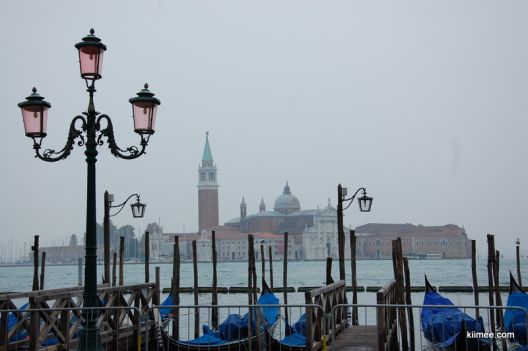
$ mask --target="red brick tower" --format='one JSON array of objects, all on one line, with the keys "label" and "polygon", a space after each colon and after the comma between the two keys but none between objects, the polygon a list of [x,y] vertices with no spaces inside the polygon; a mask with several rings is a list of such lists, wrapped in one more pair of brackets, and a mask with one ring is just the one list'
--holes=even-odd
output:
[{"label": "red brick tower", "polygon": [[199,167],[198,200],[199,231],[219,225],[218,187],[217,178],[217,169],[213,162],[213,159],[208,140],[208,131],[206,134],[206,140],[201,164]]}]

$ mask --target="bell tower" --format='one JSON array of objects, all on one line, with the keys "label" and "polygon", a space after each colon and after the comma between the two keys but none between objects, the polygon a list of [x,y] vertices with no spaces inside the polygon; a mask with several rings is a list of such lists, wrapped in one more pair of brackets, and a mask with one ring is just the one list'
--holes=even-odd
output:
[{"label": "bell tower", "polygon": [[218,187],[217,178],[217,168],[214,164],[208,138],[209,132],[206,132],[206,139],[201,164],[198,170],[199,175],[198,192],[198,205],[199,231],[211,228],[219,225]]}]

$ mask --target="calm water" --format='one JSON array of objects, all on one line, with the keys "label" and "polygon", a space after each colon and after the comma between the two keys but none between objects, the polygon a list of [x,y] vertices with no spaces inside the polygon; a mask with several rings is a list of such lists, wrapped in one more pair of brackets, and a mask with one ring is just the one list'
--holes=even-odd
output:
[{"label": "calm water", "polygon": [[[432,285],[471,285],[471,260],[410,260],[411,285],[423,285],[423,278],[426,273]],[[321,286],[325,278],[325,261],[295,261],[288,264],[288,286]],[[357,262],[358,286],[383,286],[391,280],[393,275],[392,260],[361,260]],[[33,267],[20,266],[18,267],[0,267],[0,291],[31,291]],[[218,285],[224,287],[247,286],[247,262],[223,262],[218,264]],[[76,286],[78,281],[78,266],[46,266],[45,288],[56,288]],[[137,284],[143,282],[144,268],[143,264],[129,264],[124,266],[125,284]],[[159,266],[161,270],[161,287],[166,288],[170,287],[172,264],[168,263],[153,264],[150,267],[150,280],[154,281],[154,267]],[[198,263],[199,286],[211,286],[212,276],[212,263]],[[500,285],[509,285],[509,271],[516,272],[514,259],[502,259],[500,266]],[[181,286],[193,286],[192,263],[182,263],[181,268]],[[247,302],[247,294],[221,294],[219,298],[221,303],[242,304]],[[487,285],[487,260],[478,260],[477,265],[479,285]],[[446,294],[457,304],[473,304],[472,294],[458,293],[456,294]],[[283,263],[274,261],[273,269],[275,286],[282,286],[282,271]],[[375,302],[375,293],[359,293],[359,303],[367,304]],[[304,294],[293,293],[288,295],[290,303],[304,303]],[[528,259],[524,258],[521,265],[523,278],[528,280]],[[192,294],[182,294],[182,304],[192,304]],[[346,261],[347,285],[351,285],[350,261]],[[421,303],[424,293],[416,293],[412,303]],[[200,303],[210,303],[210,294],[200,295]],[[336,281],[339,276],[337,262],[333,264],[333,276]],[[103,266],[98,265],[98,276],[102,276]],[[487,300],[486,295],[482,295],[481,304]],[[260,277],[260,262],[257,266]],[[269,281],[269,270],[266,275]]]}]

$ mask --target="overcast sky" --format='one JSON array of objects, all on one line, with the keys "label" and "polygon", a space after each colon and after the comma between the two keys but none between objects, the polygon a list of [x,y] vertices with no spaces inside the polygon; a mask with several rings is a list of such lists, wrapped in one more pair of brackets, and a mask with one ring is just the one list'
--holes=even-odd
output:
[{"label": "overcast sky", "polygon": [[28,95],[34,85],[52,105],[44,147],[62,149],[71,119],[86,109],[88,97],[79,74],[77,51],[74,46],[92,27],[108,48],[104,56],[103,79],[97,81],[96,110],[111,115],[120,147],[136,144],[129,101],[147,82],[161,101],[155,135],[151,138],[146,155],[132,162],[112,157],[106,145],[100,148],[97,165],[98,221],[103,221],[103,192],[107,188],[119,202],[136,191],[148,205],[145,219],[133,220],[128,210],[113,218],[116,225],[131,224],[144,230],[147,223],[160,220],[165,231],[197,230],[197,170],[202,155],[206,131],[210,132],[211,149],[218,171],[221,223],[239,215],[240,198],[245,197],[249,214],[257,211],[262,196],[269,210],[287,180],[304,210],[336,202],[336,186],[340,182],[351,191],[363,185],[374,198],[372,213],[360,213],[356,205],[347,210],[344,224],[356,226],[371,222],[441,225],[452,223],[465,227],[469,236],[479,241],[480,255],[485,255],[485,234],[495,233],[498,248],[511,257],[515,238],[520,237],[526,253],[528,178],[527,156],[528,106],[528,1],[372,1],[248,0],[38,1],[1,1],[0,6],[0,28],[3,47],[0,68],[4,128],[0,143],[2,166],[0,177],[2,238],[28,240],[40,233],[43,242],[75,233],[82,235],[85,227],[86,165],[82,148],[76,147],[68,159],[52,164],[35,159],[31,140],[25,137],[18,103]]}]

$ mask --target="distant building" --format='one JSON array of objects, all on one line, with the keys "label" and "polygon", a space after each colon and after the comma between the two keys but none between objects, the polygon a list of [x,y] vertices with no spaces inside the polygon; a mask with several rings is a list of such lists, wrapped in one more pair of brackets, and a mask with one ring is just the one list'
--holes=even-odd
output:
[{"label": "distant building", "polygon": [[427,226],[408,224],[393,224],[371,223],[356,228],[357,242],[357,254],[358,258],[391,258],[392,254],[392,240],[400,237],[402,241],[403,254],[408,256],[420,258],[430,256],[434,256],[444,258],[470,258],[470,242],[464,228],[451,224],[440,226]]},{"label": "distant building", "polygon": [[[192,259],[191,241],[196,240],[198,261],[211,261],[211,231],[216,231],[218,261],[232,261],[247,260],[247,238],[249,233],[255,236],[256,258],[260,255],[260,243],[271,248],[279,260],[283,254],[283,233],[289,232],[288,257],[292,260],[322,260],[328,257],[338,258],[337,231],[337,212],[330,202],[323,208],[302,210],[300,200],[292,193],[287,181],[283,191],[274,201],[273,210],[267,210],[263,197],[258,206],[258,212],[249,213],[245,197],[240,204],[240,216],[219,225],[219,219],[217,169],[214,163],[207,132],[201,164],[198,170],[198,211],[199,231],[195,233],[166,233],[150,242],[156,243],[154,250],[160,251],[159,256],[172,255],[174,236],[179,236],[180,256],[184,259]],[[357,227],[357,258],[373,259],[392,258],[392,240],[401,237],[404,255],[423,257],[428,254],[446,258],[468,258],[469,246],[468,239],[464,229],[454,225],[430,227],[410,224],[387,224],[373,223]],[[349,230],[345,230],[345,257],[350,258]]]}]

